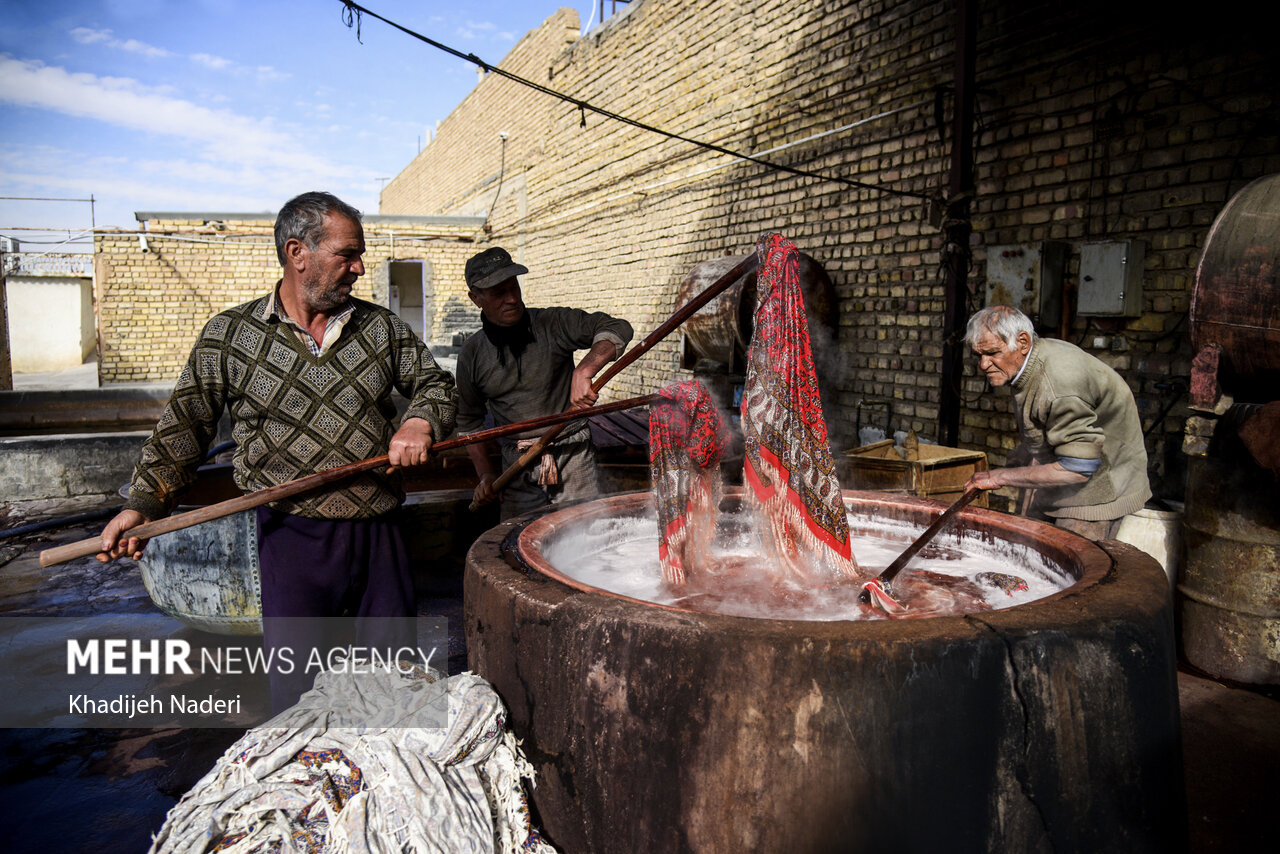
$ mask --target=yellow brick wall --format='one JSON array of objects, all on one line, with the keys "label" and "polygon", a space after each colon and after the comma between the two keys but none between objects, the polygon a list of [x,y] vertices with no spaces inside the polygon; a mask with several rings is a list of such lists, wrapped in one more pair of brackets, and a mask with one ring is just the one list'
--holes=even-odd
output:
[{"label": "yellow brick wall", "polygon": [[[95,232],[95,297],[103,383],[172,381],[176,378],[201,327],[216,313],[265,294],[281,276],[272,233],[274,219],[225,219],[221,228],[212,228],[203,220],[148,220],[144,234],[109,231]],[[365,274],[353,289],[354,296],[387,305],[386,292],[374,293],[378,282],[385,279],[384,265],[393,260],[424,260],[430,263],[437,305],[461,308],[460,301],[466,301],[463,265],[474,251],[475,225],[423,225],[396,222],[365,225]],[[435,317],[438,333],[447,313],[438,310]]]},{"label": "yellow brick wall", "polygon": [[[766,169],[599,117],[566,104],[489,74],[440,127],[435,139],[385,188],[383,212],[431,214],[472,213],[490,206],[489,240],[513,250],[532,271],[525,279],[526,302],[609,309],[628,318],[642,336],[672,312],[677,288],[691,266],[714,255],[747,253],[761,232],[779,230],[827,267],[842,309],[838,341],[845,362],[826,406],[835,443],[850,446],[859,401],[882,398],[893,405],[893,428],[936,436],[942,347],[941,229],[930,221],[922,200]],[[1200,16],[1192,23],[1149,4],[996,0],[980,5],[971,288],[973,309],[984,300],[986,246],[1052,240],[1072,243],[1067,277],[1074,276],[1084,240],[1148,240],[1143,317],[1076,320],[1070,336],[1089,345],[1100,329],[1109,345],[1095,354],[1117,367],[1133,387],[1144,420],[1165,416],[1148,449],[1156,468],[1175,458],[1180,416],[1169,382],[1189,375],[1188,303],[1198,251],[1217,212],[1248,180],[1280,170],[1278,70],[1259,33]],[[954,85],[955,3],[930,0],[800,3],[783,0],[638,0],[578,40],[576,12],[561,9],[519,43],[500,67],[615,113],[788,166],[941,199],[947,193]],[[967,367],[960,444],[989,450],[998,464],[1016,433],[1006,397],[989,392]],[[643,393],[679,375],[673,339],[614,381],[614,395]],[[502,193],[492,205],[502,154],[498,130],[508,131]]]}]

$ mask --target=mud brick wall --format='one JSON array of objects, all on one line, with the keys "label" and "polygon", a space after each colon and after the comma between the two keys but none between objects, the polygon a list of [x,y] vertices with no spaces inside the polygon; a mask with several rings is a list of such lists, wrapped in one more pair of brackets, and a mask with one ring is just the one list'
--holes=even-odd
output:
[{"label": "mud brick wall", "polygon": [[[531,272],[523,281],[530,305],[567,304],[621,313],[644,335],[673,311],[677,287],[694,263],[717,255],[746,253],[763,231],[780,230],[827,267],[841,302],[838,366],[825,404],[837,451],[856,444],[853,425],[860,401],[889,401],[893,428],[936,437],[942,345],[942,231],[923,199],[776,171],[611,121],[489,74],[439,128],[436,137],[383,192],[383,213],[439,214],[488,212],[488,240],[515,251]],[[1248,7],[1233,1],[1187,16],[1174,4],[997,0],[980,4],[977,44],[976,186],[971,208],[971,310],[983,305],[987,246],[1050,240],[1068,241],[1067,286],[1075,287],[1082,242],[1146,240],[1143,313],[1137,318],[1076,318],[1067,335],[1116,368],[1131,383],[1149,431],[1149,451],[1158,494],[1180,492],[1177,447],[1191,354],[1187,313],[1195,265],[1212,221],[1229,197],[1252,179],[1280,170],[1277,142],[1279,75],[1262,27],[1249,27]],[[783,0],[638,0],[576,40],[577,13],[563,8],[518,44],[500,67],[623,116],[796,168],[940,199],[947,193],[954,87],[956,3],[920,1],[790,3]],[[960,444],[985,451],[999,465],[1017,437],[1006,393],[992,393],[967,365]],[[680,376],[674,337],[612,383],[614,396],[643,393]]]},{"label": "mud brick wall", "polygon": [[[265,294],[281,275],[273,238],[274,217],[219,214],[215,224],[201,217],[147,220],[144,233],[105,231],[95,233],[95,297],[102,383],[175,381],[200,328],[216,313]],[[473,252],[480,221],[469,217],[429,222],[374,216],[365,219],[365,272],[353,290],[355,296],[387,306],[389,261],[419,260],[428,268],[436,303],[435,326],[443,329],[449,316],[470,316],[462,268]],[[435,338],[435,327],[425,338]]]}]

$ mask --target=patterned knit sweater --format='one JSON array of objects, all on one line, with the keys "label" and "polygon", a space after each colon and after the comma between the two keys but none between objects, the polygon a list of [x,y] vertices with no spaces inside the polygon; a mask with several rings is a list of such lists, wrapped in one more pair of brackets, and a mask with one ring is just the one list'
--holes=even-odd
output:
[{"label": "patterned knit sweater", "polygon": [[[202,330],[154,432],[145,444],[131,483],[127,506],[154,520],[172,511],[178,491],[193,480],[225,408],[233,424],[235,483],[247,493],[385,453],[396,428],[392,388],[410,400],[405,416],[425,418],[438,442],[453,430],[457,400],[453,378],[437,365],[427,349],[398,316],[377,305],[353,298],[355,309],[340,338],[320,357],[312,356],[290,325],[265,315],[267,296],[219,313]],[[379,470],[271,504],[278,510],[300,516],[329,519],[373,518],[395,508],[403,498],[398,477]]]}]

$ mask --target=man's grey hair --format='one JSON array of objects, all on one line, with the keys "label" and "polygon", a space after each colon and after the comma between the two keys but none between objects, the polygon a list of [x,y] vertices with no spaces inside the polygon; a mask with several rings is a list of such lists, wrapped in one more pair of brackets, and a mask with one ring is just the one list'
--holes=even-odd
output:
[{"label": "man's grey hair", "polygon": [[330,214],[337,214],[357,224],[361,222],[362,215],[358,210],[329,193],[320,191],[312,191],[297,196],[289,201],[281,208],[275,221],[274,236],[278,260],[283,268],[286,264],[284,248],[289,239],[297,239],[310,249],[315,249],[324,238],[324,218]]},{"label": "man's grey hair", "polygon": [[964,341],[971,349],[975,347],[978,338],[985,332],[990,332],[1005,342],[1008,347],[1015,347],[1020,333],[1027,332],[1033,344],[1038,337],[1029,318],[1017,309],[1006,305],[995,305],[982,309],[974,314],[968,322]]}]

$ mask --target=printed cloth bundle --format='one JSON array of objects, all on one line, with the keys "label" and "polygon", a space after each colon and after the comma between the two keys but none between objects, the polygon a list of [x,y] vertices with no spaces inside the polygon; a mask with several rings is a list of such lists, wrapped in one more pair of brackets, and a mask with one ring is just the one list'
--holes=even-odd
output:
[{"label": "printed cloth bundle", "polygon": [[760,260],[757,278],[758,300],[741,408],[745,445],[745,480],[748,495],[758,504],[766,545],[784,565],[803,578],[818,579],[835,574],[857,578],[857,565],[851,549],[849,528],[823,415],[798,270],[798,252],[789,240],[777,233],[763,236],[756,245]]},{"label": "printed cloth bundle", "polygon": [[656,498],[659,527],[659,556],[664,578],[669,583],[684,584],[689,570],[707,557],[714,537],[715,517],[721,495],[719,468],[728,440],[724,422],[709,393],[701,383],[694,381],[671,385],[661,392],[664,400],[651,406],[649,420],[651,482]]},{"label": "printed cloth bundle", "polygon": [[295,706],[242,736],[173,808],[152,843],[151,852],[441,852],[506,852],[555,853],[531,824],[522,778],[532,779],[534,773],[505,724],[505,709],[490,685],[470,672],[442,680],[435,671],[404,672],[392,667],[382,674],[323,672]]}]

